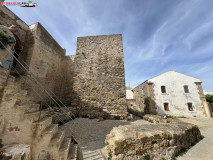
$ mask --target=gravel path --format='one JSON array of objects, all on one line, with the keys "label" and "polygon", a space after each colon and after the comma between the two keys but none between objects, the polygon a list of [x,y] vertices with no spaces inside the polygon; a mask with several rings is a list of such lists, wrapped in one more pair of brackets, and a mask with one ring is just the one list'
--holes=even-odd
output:
[{"label": "gravel path", "polygon": [[132,122],[117,120],[108,120],[100,121],[97,119],[79,118],[78,118],[63,125],[59,127],[65,130],[65,135],[69,136],[73,135],[76,139],[77,140],[81,150],[83,154],[80,157],[80,159],[89,160],[102,160],[106,159],[107,155],[105,147],[105,140],[107,133],[108,135],[113,128],[113,127],[117,127],[120,125],[127,125],[137,123],[147,124],[149,122],[142,120],[138,117],[134,117],[134,121]]}]

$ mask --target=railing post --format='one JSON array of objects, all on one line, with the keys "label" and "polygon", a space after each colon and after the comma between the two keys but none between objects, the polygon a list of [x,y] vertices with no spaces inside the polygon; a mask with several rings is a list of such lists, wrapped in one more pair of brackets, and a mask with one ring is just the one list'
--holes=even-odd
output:
[{"label": "railing post", "polygon": [[39,111],[40,111],[39,116],[38,122],[40,122],[40,119],[42,107],[42,102],[41,100]]}]

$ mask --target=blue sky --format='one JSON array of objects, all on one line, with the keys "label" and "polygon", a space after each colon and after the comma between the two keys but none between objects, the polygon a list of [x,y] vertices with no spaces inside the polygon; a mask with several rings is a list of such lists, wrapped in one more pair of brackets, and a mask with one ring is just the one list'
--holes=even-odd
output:
[{"label": "blue sky", "polygon": [[205,90],[213,90],[213,1],[211,0],[71,0],[67,1],[63,0],[59,1],[49,0],[35,0],[32,2],[37,2],[38,6],[34,8],[26,8],[11,6],[7,7],[16,14],[29,25],[39,21],[58,42],[61,46],[67,50],[67,54],[75,54],[77,37],[88,36],[114,34],[123,34],[125,68],[126,84],[134,87],[146,80],[171,69],[201,79]]}]

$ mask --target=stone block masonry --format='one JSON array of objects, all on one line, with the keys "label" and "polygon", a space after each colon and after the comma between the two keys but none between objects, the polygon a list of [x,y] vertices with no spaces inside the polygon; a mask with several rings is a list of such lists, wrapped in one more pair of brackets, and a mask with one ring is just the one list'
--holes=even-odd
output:
[{"label": "stone block masonry", "polygon": [[168,123],[148,124],[142,124],[138,123],[123,126],[115,127],[111,130],[110,134],[107,135],[106,142],[107,147],[108,155],[113,160],[122,160],[120,159],[129,160],[144,160],[148,159],[147,156],[151,160],[155,160],[166,159],[171,160],[172,158],[196,143],[196,142],[202,138],[199,128],[197,126],[187,123],[180,122],[180,121]]},{"label": "stone block masonry", "polygon": [[77,37],[77,47],[75,61],[75,74],[74,81],[75,103],[76,107],[80,114],[80,116],[84,116],[92,118],[98,117],[102,117],[106,119],[125,119],[127,116],[127,112],[125,86],[124,64],[123,49],[122,35],[107,35],[103,36]]}]

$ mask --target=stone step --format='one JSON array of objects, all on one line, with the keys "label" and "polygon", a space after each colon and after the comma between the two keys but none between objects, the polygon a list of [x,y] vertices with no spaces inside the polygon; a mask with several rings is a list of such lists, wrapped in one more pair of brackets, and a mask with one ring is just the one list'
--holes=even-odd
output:
[{"label": "stone step", "polygon": [[65,137],[65,135],[64,131],[59,131],[55,133],[50,142],[50,146],[49,144],[50,147],[55,146],[56,146],[57,149],[58,147],[58,150],[61,145]]},{"label": "stone step", "polygon": [[15,82],[16,79],[17,78],[11,75],[9,77],[9,81]]},{"label": "stone step", "polygon": [[68,155],[68,159],[66,160],[77,160],[77,154],[78,146],[79,145],[75,144],[72,143],[70,147],[70,149]]},{"label": "stone step", "polygon": [[71,144],[71,138],[64,138],[64,139],[60,147],[59,152],[60,159],[67,159],[69,151]]},{"label": "stone step", "polygon": [[40,107],[40,104],[30,104],[28,108],[27,107],[25,111],[28,112],[38,111]]},{"label": "stone step", "polygon": [[24,96],[23,96],[15,95],[17,96],[13,95],[15,96],[10,96],[4,95],[2,99],[6,101],[12,101],[16,104],[14,105],[20,105],[29,104],[33,102],[33,101],[32,97]]},{"label": "stone step", "polygon": [[95,159],[100,160],[104,160],[104,157],[97,151],[85,151],[87,152],[83,151],[82,150],[83,155],[83,159],[86,160],[94,159],[97,160]]},{"label": "stone step", "polygon": [[14,97],[18,98],[27,96],[28,95],[28,91],[26,90],[18,90],[14,91],[8,90],[6,88],[6,92],[8,93],[4,93],[4,96],[9,97]]},{"label": "stone step", "polygon": [[22,89],[23,85],[24,86],[22,83],[12,82],[11,81],[7,83],[5,87],[8,89],[14,90],[17,89],[19,90]]},{"label": "stone step", "polygon": [[52,124],[52,117],[45,117],[43,118],[39,121],[32,123],[34,124],[33,128],[34,126],[34,131],[36,131],[36,134],[39,135],[40,135],[42,131],[50,125]]},{"label": "stone step", "polygon": [[52,124],[48,126],[42,131],[41,136],[46,135],[44,134],[49,134],[54,135],[58,130],[58,124]]},{"label": "stone step", "polygon": [[28,104],[24,105],[16,105],[14,106],[18,109],[24,110],[25,113],[30,112],[39,111],[40,105],[41,104]]},{"label": "stone step", "polygon": [[[21,96],[23,97],[19,96],[21,97],[14,96],[13,99],[15,99],[16,103],[16,105],[27,105],[33,103],[33,101],[32,97],[25,97]],[[8,97],[8,99],[9,99],[9,98]]]},{"label": "stone step", "polygon": [[46,116],[46,113],[48,112],[44,111],[39,112],[41,111],[34,111],[32,112],[28,112],[24,114],[25,118],[29,119],[33,121],[38,121],[39,120],[39,116],[40,116],[40,120],[41,119]]},{"label": "stone step", "polygon": [[[0,78],[5,81],[7,80],[8,73],[1,73],[0,71]],[[9,75],[8,82],[14,82],[16,79],[16,77]]]},{"label": "stone step", "polygon": [[59,151],[62,152],[66,150],[69,150],[71,142],[71,138],[64,138],[64,139],[60,147]]}]

